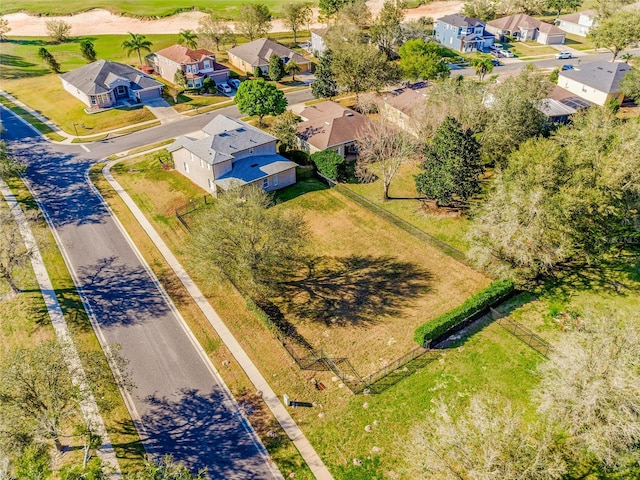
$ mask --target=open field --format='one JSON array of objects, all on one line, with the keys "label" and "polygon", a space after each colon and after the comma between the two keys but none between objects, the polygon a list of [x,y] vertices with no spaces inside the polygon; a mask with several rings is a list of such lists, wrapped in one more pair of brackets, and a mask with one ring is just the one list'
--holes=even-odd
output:
[{"label": "open field", "polygon": [[[55,338],[52,326],[30,265],[25,270],[20,285],[24,292],[11,301],[0,301],[0,357],[11,348],[19,346],[33,346],[35,343]],[[31,222],[31,227],[40,247],[43,258],[77,349],[81,352],[93,352],[101,355],[102,351],[62,257],[49,230],[42,220]],[[145,452],[107,364],[104,360],[101,366],[104,370],[100,385],[91,385],[94,393],[105,396],[104,400],[111,405],[111,409],[101,411],[106,427],[122,468],[127,472],[142,467]],[[28,191],[20,181],[13,180],[8,183],[25,211],[37,212],[37,208]],[[82,463],[82,452],[79,438],[68,437],[63,439],[63,444],[79,447],[70,449],[57,463],[57,468],[67,463]],[[0,198],[0,209],[5,207],[4,200]]]}]

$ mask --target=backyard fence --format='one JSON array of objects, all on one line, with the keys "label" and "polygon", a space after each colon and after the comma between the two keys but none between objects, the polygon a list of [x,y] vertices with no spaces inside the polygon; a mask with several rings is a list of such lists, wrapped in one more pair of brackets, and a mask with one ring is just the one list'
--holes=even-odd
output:
[{"label": "backyard fence", "polygon": [[191,231],[190,219],[189,215],[201,208],[202,208],[212,203],[213,197],[210,195],[204,195],[204,196],[191,199],[186,203],[181,206],[175,208],[175,213],[177,218],[185,228],[189,231]]},{"label": "backyard fence", "polygon": [[497,321],[497,323],[519,339],[542,355],[547,358],[552,349],[551,345],[534,333],[531,330],[493,308],[490,309],[492,319]]}]

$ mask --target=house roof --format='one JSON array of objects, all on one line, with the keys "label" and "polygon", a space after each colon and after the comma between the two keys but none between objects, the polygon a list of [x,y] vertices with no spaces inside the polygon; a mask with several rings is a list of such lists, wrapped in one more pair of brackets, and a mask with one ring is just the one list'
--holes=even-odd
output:
[{"label": "house roof", "polygon": [[129,87],[133,90],[139,90],[157,87],[162,87],[162,83],[155,80],[151,77],[132,67],[121,63],[104,60],[99,60],[92,63],[61,75],[61,78],[85,94],[92,95],[106,93],[112,90],[111,83],[119,79],[129,82]]},{"label": "house roof", "polygon": [[208,135],[200,139],[184,136],[179,137],[175,142],[166,148],[171,152],[184,148],[208,163],[214,164],[232,159],[236,153],[275,141],[276,137],[268,134],[239,120],[223,115],[218,115],[201,130]]},{"label": "house roof", "polygon": [[596,12],[593,10],[587,10],[582,12],[576,12],[558,17],[557,20],[559,20],[570,23],[579,24],[580,17],[584,15],[591,18],[595,18]]},{"label": "house roof", "polygon": [[514,32],[523,29],[528,29],[537,28],[544,33],[553,34],[565,34],[564,31],[550,24],[538,20],[525,14],[518,14],[516,15],[508,16],[493,20],[487,23],[488,26],[507,31]]},{"label": "house roof", "polygon": [[281,44],[272,41],[268,39],[262,38],[249,43],[243,44],[228,50],[228,53],[233,55],[243,60],[253,66],[260,66],[269,64],[269,58],[274,54],[284,59],[292,59],[301,64],[310,63],[306,58]]},{"label": "house roof", "polygon": [[560,71],[559,79],[566,78],[575,81],[599,91],[607,93],[615,93],[619,92],[619,83],[626,74],[631,70],[631,66],[623,62],[612,63],[604,61],[582,64],[573,70]]},{"label": "house roof", "polygon": [[448,15],[440,18],[436,21],[459,27],[473,27],[479,25],[484,25],[486,23],[476,18],[467,17],[461,14],[457,14]]},{"label": "house roof", "polygon": [[193,50],[181,45],[176,44],[155,52],[157,56],[162,56],[179,64],[192,63],[198,62],[208,57],[212,57],[215,61],[215,54],[205,49],[199,49]]},{"label": "house roof", "polygon": [[382,99],[388,105],[408,115],[410,115],[415,108],[424,104],[427,96],[427,86],[420,88],[404,88],[395,90],[384,95]]},{"label": "house roof", "polygon": [[328,31],[330,29],[327,27],[322,27],[324,28],[312,29],[311,28],[311,33],[314,34],[315,34],[321,37],[324,37]]},{"label": "house roof", "polygon": [[303,140],[321,150],[355,141],[362,137],[363,130],[372,122],[368,117],[341,106],[335,102],[327,101],[305,108],[299,115],[307,120],[298,124],[297,129],[297,135]]},{"label": "house roof", "polygon": [[236,160],[233,164],[233,169],[215,180],[215,184],[226,190],[235,186],[254,182],[266,177],[280,173],[295,168],[296,164],[279,155],[268,155],[252,156]]}]

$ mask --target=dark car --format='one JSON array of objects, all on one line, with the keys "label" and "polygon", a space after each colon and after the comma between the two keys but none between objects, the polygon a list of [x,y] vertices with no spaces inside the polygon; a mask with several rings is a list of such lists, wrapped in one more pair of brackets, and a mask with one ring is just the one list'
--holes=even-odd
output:
[{"label": "dark car", "polygon": [[564,64],[566,65],[562,65],[561,69],[562,71],[569,70],[573,70],[574,68],[574,66],[570,64]]},{"label": "dark car", "polygon": [[501,66],[504,64],[497,59],[493,59],[491,62],[493,66]]}]

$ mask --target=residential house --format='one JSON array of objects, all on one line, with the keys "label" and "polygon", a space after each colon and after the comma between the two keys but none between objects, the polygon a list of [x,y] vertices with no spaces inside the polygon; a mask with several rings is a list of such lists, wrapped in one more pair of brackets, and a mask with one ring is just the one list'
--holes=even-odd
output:
[{"label": "residential house", "polygon": [[591,28],[596,25],[595,16],[596,16],[596,12],[592,10],[588,10],[583,12],[578,12],[558,17],[556,20],[556,26],[560,29],[568,33],[586,37],[586,36]]},{"label": "residential house", "polygon": [[537,109],[542,112],[551,124],[556,124],[567,123],[576,112],[594,105],[589,101],[585,100],[575,95],[575,94],[556,85],[549,93],[548,97],[540,101]]},{"label": "residential house", "polygon": [[548,23],[546,23],[524,14],[515,15],[504,17],[488,22],[486,27],[487,31],[496,36],[497,40],[503,40],[504,37],[514,37],[519,41],[535,41],[543,45],[564,44],[566,33],[557,27]]},{"label": "residential house", "polygon": [[64,89],[89,107],[88,111],[97,111],[122,105],[128,105],[162,98],[162,91],[163,85],[148,75],[132,67],[121,63],[104,60],[99,60],[61,75],[60,78]]},{"label": "residential house", "polygon": [[558,81],[557,85],[578,96],[595,104],[602,106],[613,100],[623,101],[624,95],[620,90],[619,83],[631,69],[630,65],[621,62],[615,63],[602,61],[583,64],[572,70],[567,70],[559,72]]},{"label": "residential house", "polygon": [[310,50],[314,56],[319,57],[323,54],[326,49],[326,46],[324,41],[324,37],[327,33],[329,29],[328,27],[324,27],[326,28],[314,29],[311,30],[311,45]]},{"label": "residential house", "polygon": [[419,83],[385,93],[381,98],[379,105],[379,110],[382,117],[415,136],[419,136],[419,130],[417,120],[421,110],[424,106],[427,95],[427,89],[428,87],[426,82],[419,82]]},{"label": "residential house", "polygon": [[269,60],[272,55],[276,55],[283,59],[285,66],[290,60],[294,60],[301,68],[301,72],[307,72],[311,70],[311,61],[290,49],[280,44],[264,38],[248,43],[240,45],[228,50],[229,62],[235,67],[245,73],[253,73],[255,67],[259,67],[264,74],[268,74]]},{"label": "residential house", "polygon": [[305,108],[300,114],[303,120],[297,127],[297,134],[302,149],[310,153],[330,149],[334,150],[343,157],[357,154],[356,142],[362,137],[371,121],[368,117],[343,107],[335,102],[326,101]]},{"label": "residential house", "polygon": [[435,37],[442,45],[464,53],[479,51],[485,51],[494,44],[494,37],[485,31],[485,23],[478,19],[474,18],[470,18],[460,14],[452,14],[436,20],[435,25]]},{"label": "residential house", "polygon": [[146,57],[147,63],[163,78],[171,83],[175,83],[175,75],[178,70],[185,72],[188,88],[198,88],[202,87],[205,78],[210,78],[216,83],[226,82],[229,78],[230,69],[227,66],[217,63],[215,54],[207,50],[201,49],[194,50],[180,45],[174,45],[156,52],[152,53]]},{"label": "residential house", "polygon": [[239,120],[223,115],[218,115],[206,125],[198,135],[182,136],[166,148],[171,152],[176,170],[202,188],[215,194],[220,190],[224,191],[235,186],[251,184],[257,185],[268,191],[276,190],[294,184],[296,180],[296,164],[275,153],[277,138]]}]

